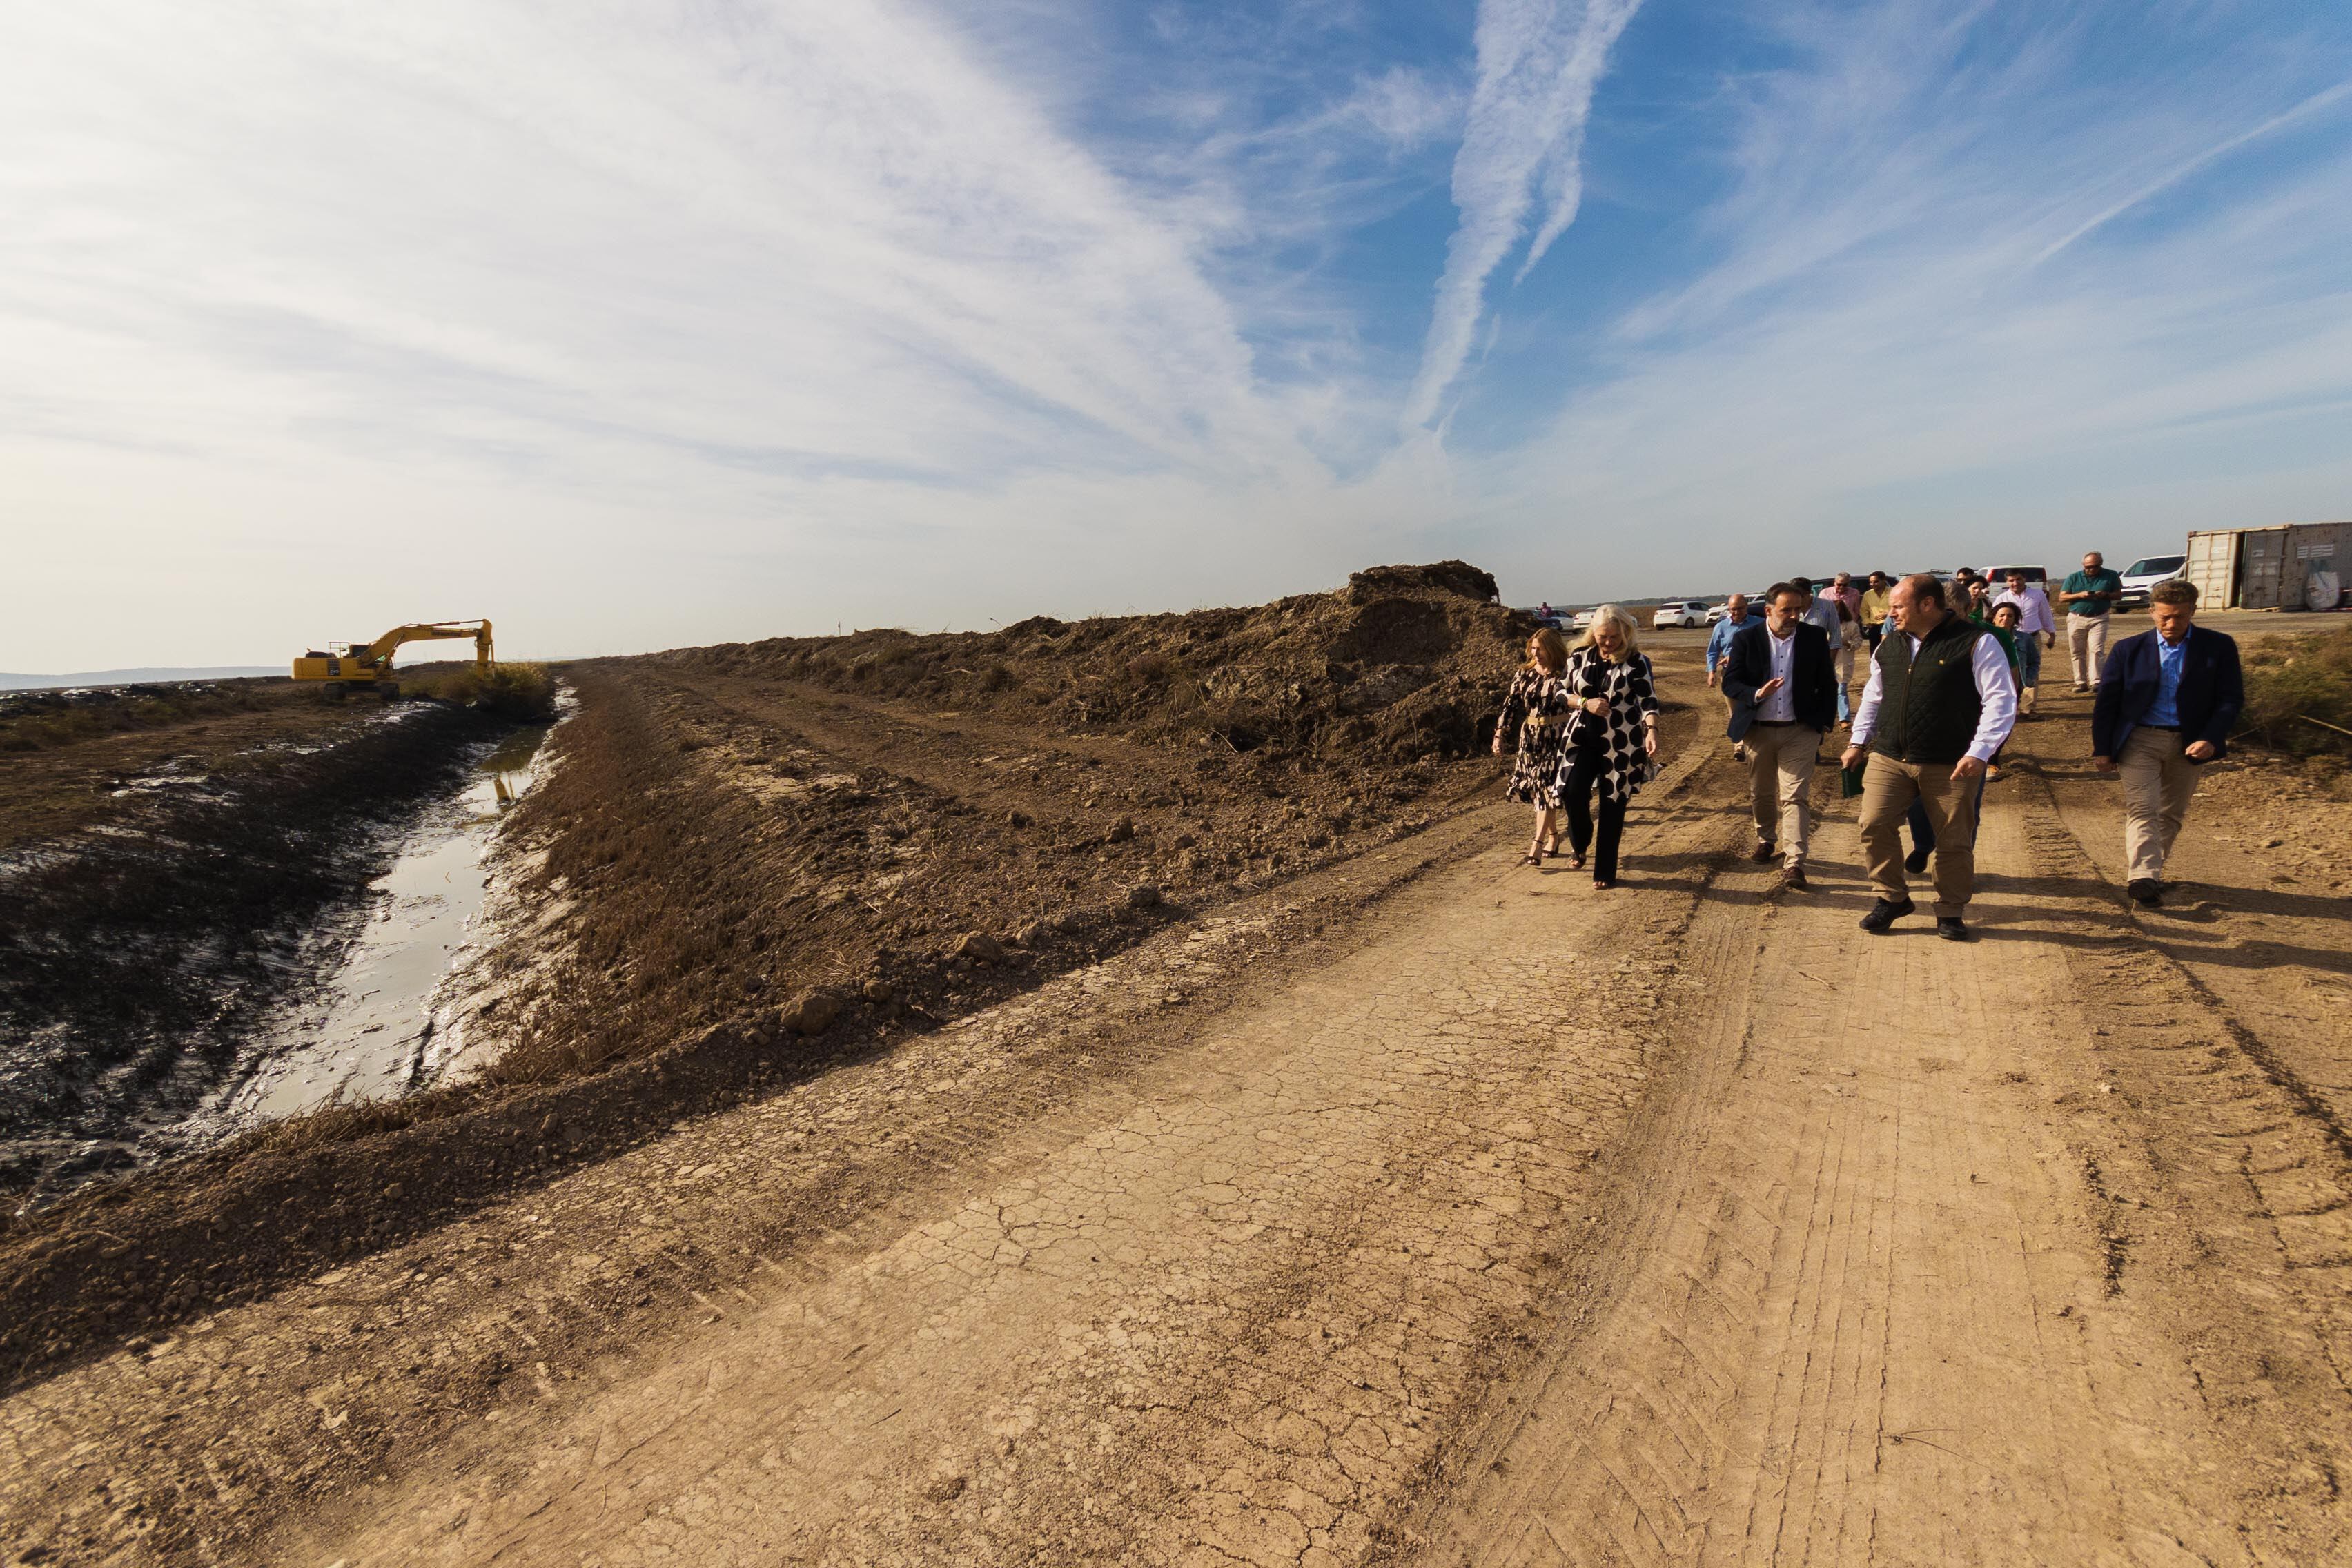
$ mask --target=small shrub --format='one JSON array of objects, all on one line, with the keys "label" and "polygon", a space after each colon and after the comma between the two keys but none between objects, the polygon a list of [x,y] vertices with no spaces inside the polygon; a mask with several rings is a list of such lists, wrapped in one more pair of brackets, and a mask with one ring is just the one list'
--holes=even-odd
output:
[{"label": "small shrub", "polygon": [[2249,650],[2244,658],[2246,704],[2240,726],[2267,746],[2298,755],[2352,753],[2352,626],[2321,635],[2270,640]]},{"label": "small shrub", "polygon": [[518,662],[499,664],[483,675],[467,666],[452,669],[402,675],[402,695],[475,707],[499,717],[521,722],[542,721],[554,717],[555,680],[546,668],[541,664]]}]

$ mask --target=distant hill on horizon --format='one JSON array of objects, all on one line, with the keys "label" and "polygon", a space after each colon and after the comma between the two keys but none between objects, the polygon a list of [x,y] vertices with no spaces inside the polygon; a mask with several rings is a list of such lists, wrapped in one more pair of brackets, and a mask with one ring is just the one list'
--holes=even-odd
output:
[{"label": "distant hill on horizon", "polygon": [[263,667],[148,668],[56,674],[29,674],[0,672],[0,690],[21,690],[280,676],[289,673],[286,666]]}]

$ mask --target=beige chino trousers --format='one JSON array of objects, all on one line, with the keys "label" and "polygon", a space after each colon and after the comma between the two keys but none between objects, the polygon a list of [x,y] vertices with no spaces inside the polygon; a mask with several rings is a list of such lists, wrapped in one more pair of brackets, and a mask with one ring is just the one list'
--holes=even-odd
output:
[{"label": "beige chino trousers", "polygon": [[1909,899],[1900,828],[1914,797],[1922,801],[1935,836],[1935,914],[1938,919],[1960,915],[1973,895],[1973,845],[1977,826],[1978,781],[1953,781],[1953,763],[1906,763],[1872,752],[1865,761],[1860,828],[1869,875],[1880,898],[1897,904]]},{"label": "beige chino trousers", "polygon": [[1757,722],[1747,731],[1752,818],[1759,843],[1779,843],[1787,867],[1801,866],[1809,847],[1811,811],[1809,796],[1823,732],[1801,724],[1770,725]]},{"label": "beige chino trousers", "polygon": [[2183,753],[2179,731],[2139,727],[2128,736],[2116,761],[2125,795],[2125,833],[2129,880],[2159,879],[2180,830],[2196,784],[2196,767]]},{"label": "beige chino trousers", "polygon": [[2110,616],[2087,616],[2071,614],[2067,617],[2067,632],[2074,686],[2079,689],[2085,688],[2096,689],[2108,647]]}]

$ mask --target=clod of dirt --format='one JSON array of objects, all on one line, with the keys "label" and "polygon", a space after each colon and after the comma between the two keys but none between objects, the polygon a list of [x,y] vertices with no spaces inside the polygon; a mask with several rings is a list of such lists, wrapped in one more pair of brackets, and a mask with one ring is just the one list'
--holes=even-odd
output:
[{"label": "clod of dirt", "polygon": [[813,990],[803,994],[781,1012],[779,1022],[783,1029],[793,1034],[811,1036],[822,1034],[838,1019],[843,1009],[843,1003],[838,995],[827,990]]},{"label": "clod of dirt", "polygon": [[1147,910],[1160,907],[1163,901],[1163,896],[1160,889],[1155,885],[1144,884],[1131,889],[1127,897],[1128,908],[1138,910]]},{"label": "clod of dirt", "polygon": [[1137,826],[1131,817],[1121,817],[1113,825],[1108,836],[1110,843],[1121,844],[1132,841],[1137,834]]},{"label": "clod of dirt", "polygon": [[887,1004],[895,999],[895,991],[889,984],[878,979],[870,979],[863,984],[862,993],[866,1002],[879,1005]]},{"label": "clod of dirt", "polygon": [[992,963],[1002,962],[1006,955],[1006,949],[997,939],[984,932],[974,931],[964,934],[954,950],[954,955],[979,963]]}]

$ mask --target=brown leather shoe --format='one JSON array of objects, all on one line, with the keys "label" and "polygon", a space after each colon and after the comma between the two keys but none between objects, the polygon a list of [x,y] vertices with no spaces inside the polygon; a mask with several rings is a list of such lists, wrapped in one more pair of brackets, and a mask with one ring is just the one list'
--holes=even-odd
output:
[{"label": "brown leather shoe", "polygon": [[1750,858],[1753,862],[1759,864],[1769,864],[1776,853],[1776,847],[1769,841],[1759,841],[1751,852]]},{"label": "brown leather shoe", "polygon": [[1784,868],[1781,877],[1781,886],[1787,889],[1806,890],[1809,885],[1801,864],[1791,864]]}]

